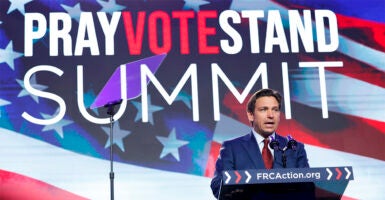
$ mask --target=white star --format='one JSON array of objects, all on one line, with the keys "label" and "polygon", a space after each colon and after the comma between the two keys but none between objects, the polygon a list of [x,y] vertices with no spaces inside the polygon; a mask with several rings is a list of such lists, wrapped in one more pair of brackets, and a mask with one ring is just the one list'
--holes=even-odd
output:
[{"label": "white star", "polygon": [[97,1],[102,7],[101,12],[106,12],[111,14],[115,11],[119,11],[124,9],[125,8],[127,7],[116,4],[116,0],[109,0],[106,2],[101,0],[97,0]]},{"label": "white star", "polygon": [[13,45],[10,41],[5,49],[0,49],[0,63],[6,62],[10,67],[13,71],[14,69],[14,60],[17,58],[21,57],[24,54],[13,51]]},{"label": "white star", "polygon": [[180,161],[179,154],[179,147],[183,146],[189,143],[188,141],[179,140],[176,138],[176,134],[175,129],[174,127],[168,137],[156,136],[156,137],[163,146],[163,149],[161,153],[160,158],[162,158],[169,154],[170,154],[178,161]]},{"label": "white star", "polygon": [[62,4],[61,5],[67,12],[72,18],[79,22],[80,18],[80,15],[82,11],[80,7],[80,3],[77,3],[76,5],[72,7]]},{"label": "white star", "polygon": [[3,99],[0,99],[0,108],[2,106],[11,104],[12,103]]},{"label": "white star", "polygon": [[[116,144],[124,153],[125,151],[124,145],[123,143],[123,139],[132,133],[130,132],[132,131],[127,131],[120,129],[120,127],[119,123],[115,122],[114,121],[113,130],[113,144]],[[111,146],[110,137],[111,137],[110,132],[111,131],[109,127],[102,127],[103,130],[109,137],[105,145],[105,148],[107,148]]]},{"label": "white star", "polygon": [[7,14],[11,13],[12,11],[17,9],[18,10],[24,15],[25,13],[25,4],[26,4],[32,1],[33,0],[8,0],[12,3],[11,4],[8,10]]},{"label": "white star", "polygon": [[[154,125],[153,114],[154,112],[159,111],[164,109],[163,107],[159,106],[151,105],[151,95],[149,95],[148,98],[148,115],[149,122],[153,125]],[[138,102],[132,101],[132,103],[136,108],[138,111],[137,115],[136,116],[134,121],[136,122],[140,120],[142,117],[142,111],[141,106],[142,104]]]},{"label": "white star", "polygon": [[[64,119],[61,119],[60,121],[54,124],[50,125],[45,125],[43,129],[41,130],[45,132],[46,131],[55,130],[58,135],[62,138],[64,138],[64,136],[63,127],[73,123],[73,121]],[[54,115],[50,115],[42,113],[40,114],[42,115],[44,119],[51,118],[57,114],[59,110],[57,110]]]},{"label": "white star", "polygon": [[[18,97],[22,97],[28,95],[30,95],[35,101],[35,102],[39,103],[39,101],[38,96],[34,95],[30,93],[26,90],[24,85],[24,81],[17,79],[18,84],[22,87],[22,90],[19,92]],[[49,87],[44,85],[38,84],[36,82],[36,75],[32,75],[30,81],[32,87],[38,90],[42,91],[48,88]]]},{"label": "white star", "polygon": [[198,12],[200,10],[200,6],[203,5],[209,4],[210,2],[202,0],[185,0],[185,4],[183,8],[183,9],[188,10],[188,9],[192,9]]}]

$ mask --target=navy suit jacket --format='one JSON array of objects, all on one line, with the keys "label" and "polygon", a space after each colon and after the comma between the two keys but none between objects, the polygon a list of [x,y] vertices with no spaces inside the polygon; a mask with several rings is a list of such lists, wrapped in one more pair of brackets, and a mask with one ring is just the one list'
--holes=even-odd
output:
[{"label": "navy suit jacket", "polygon": [[[227,141],[225,141],[222,145],[218,159],[216,163],[215,173],[213,178],[211,182],[211,188],[215,197],[218,198],[220,188],[222,180],[222,170],[235,170],[258,169],[265,169],[265,168],[261,153],[255,138],[251,131],[249,134]],[[286,168],[305,168],[309,167],[307,156],[303,144],[298,142],[297,146],[296,151],[289,149],[285,152],[287,160],[286,163]],[[282,159],[283,153],[280,151],[274,151],[274,159],[273,168],[283,168],[283,164]],[[287,142],[286,138],[283,137],[275,133],[275,139],[278,140],[280,148],[284,148]]]}]

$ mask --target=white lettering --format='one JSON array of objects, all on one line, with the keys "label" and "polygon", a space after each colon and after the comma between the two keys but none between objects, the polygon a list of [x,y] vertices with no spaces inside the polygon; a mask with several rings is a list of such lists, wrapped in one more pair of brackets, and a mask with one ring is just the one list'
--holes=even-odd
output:
[{"label": "white lettering", "polygon": [[113,12],[111,20],[111,22],[109,23],[107,18],[107,14],[104,12],[99,12],[97,13],[105,38],[105,54],[108,55],[114,55],[114,37],[117,29],[121,14],[121,12]]},{"label": "white lettering", "polygon": [[343,65],[344,64],[340,61],[334,61],[336,62],[329,61],[331,62],[301,62],[299,63],[299,67],[318,67],[319,71],[320,87],[321,98],[322,110],[322,114],[323,118],[328,118],[328,112],[327,97],[326,86],[325,71],[325,67],[342,67]]},{"label": "white lettering", "polygon": [[148,68],[146,64],[141,64],[141,82],[142,104],[142,122],[148,122],[148,114],[147,81],[147,76],[161,94],[164,99],[165,99],[170,106],[177,96],[177,95],[181,90],[183,86],[187,81],[190,76],[191,78],[192,101],[193,121],[199,121],[198,87],[197,76],[197,69],[196,64],[192,63],[186,71],[177,85],[173,92],[169,96],[164,88]]},{"label": "white lettering", "polygon": [[[81,56],[83,53],[83,48],[87,48],[86,47],[90,48],[91,54],[95,56],[100,55],[100,53],[98,47],[98,43],[96,35],[95,27],[93,19],[92,14],[91,12],[81,12],[80,17],[78,31],[75,49],[75,56]],[[86,39],[86,35],[88,32],[88,39]]]},{"label": "white lettering", "polygon": [[[289,51],[285,34],[280,13],[278,10],[268,10],[268,15],[266,33],[265,52],[268,53],[272,53],[273,49],[273,45],[279,45],[281,54],[282,53],[288,53]],[[275,31],[277,35],[277,37],[275,37],[275,36]]]},{"label": "white lettering", "polygon": [[[65,56],[72,56],[72,39],[70,34],[71,26],[72,23],[71,18],[68,14],[64,13],[50,13],[50,22],[49,20],[50,28],[50,35],[49,33],[50,39],[49,38],[50,46],[50,56],[58,56],[58,44],[59,38],[61,38],[63,42],[63,52]],[[59,30],[59,22],[61,22],[62,28],[63,29]]]},{"label": "white lettering", "polygon": [[288,66],[286,62],[283,62],[282,65],[282,72],[283,84],[284,96],[285,114],[285,118],[287,119],[291,119],[292,116],[291,115],[290,91],[289,80],[288,70]]},{"label": "white lettering", "polygon": [[242,17],[245,17],[249,19],[250,38],[251,52],[252,53],[259,53],[260,51],[259,37],[258,26],[258,18],[262,18],[264,15],[264,14],[263,10],[245,10],[243,11],[242,12]]},{"label": "white lettering", "polygon": [[216,63],[212,63],[212,79],[213,99],[214,120],[219,122],[220,118],[220,111],[219,107],[220,103],[219,100],[218,77],[222,78],[221,79],[240,103],[244,103],[243,102],[260,76],[262,76],[262,85],[263,89],[268,87],[267,74],[267,68],[266,63],[261,63],[258,67],[245,88],[242,93],[243,94],[240,94],[225,74]]},{"label": "white lettering", "polygon": [[219,18],[219,23],[223,31],[226,33],[231,37],[233,41],[233,45],[230,45],[230,44],[229,40],[220,40],[220,44],[222,49],[225,53],[231,54],[235,54],[240,52],[242,48],[243,44],[242,38],[240,34],[230,25],[229,26],[228,19],[232,19],[233,23],[239,24],[241,21],[241,19],[239,15],[236,11],[231,10],[227,10],[223,12],[222,12]]},{"label": "white lettering", "polygon": [[288,12],[290,24],[290,31],[291,47],[291,51],[297,53],[299,52],[299,48],[298,33],[300,37],[303,45],[306,52],[314,52],[314,47],[312,30],[312,26],[311,15],[310,10],[304,10],[303,13],[303,23],[300,22],[302,22],[301,17],[298,10],[289,10]]},{"label": "white lettering", "polygon": [[[328,10],[315,10],[315,16],[317,35],[317,39],[318,51],[321,52],[331,52],[336,51],[339,45],[338,34],[338,28],[336,16],[332,11]],[[327,32],[326,33],[325,26],[325,18],[327,18],[328,19],[329,31]],[[327,34],[329,37],[329,43],[327,44],[326,38]]]},{"label": "white lettering", "polygon": [[39,71],[47,71],[52,72],[58,75],[58,76],[62,76],[64,72],[58,68],[48,65],[40,65],[32,68],[27,71],[24,77],[24,85],[26,90],[30,93],[37,96],[42,97],[56,101],[59,105],[59,110],[58,114],[54,117],[50,119],[39,119],[32,116],[26,112],[23,112],[22,115],[23,118],[33,123],[41,125],[51,125],[56,123],[61,120],[64,116],[66,111],[66,105],[63,99],[59,96],[55,94],[38,90],[32,87],[30,81],[31,76],[35,73]]},{"label": "white lettering", "polygon": [[[24,55],[27,57],[33,56],[33,48],[34,40],[42,38],[45,34],[47,29],[47,22],[43,14],[37,13],[25,13],[25,18],[24,16],[25,21],[25,25],[24,44]],[[34,21],[38,22],[37,23],[36,27],[36,31],[34,31]]]}]

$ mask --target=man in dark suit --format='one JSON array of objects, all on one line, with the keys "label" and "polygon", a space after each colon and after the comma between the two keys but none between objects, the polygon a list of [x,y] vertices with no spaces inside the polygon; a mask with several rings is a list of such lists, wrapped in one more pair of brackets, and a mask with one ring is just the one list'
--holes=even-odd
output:
[{"label": "man in dark suit", "polygon": [[[297,143],[295,150],[291,149],[287,149],[283,155],[283,151],[275,151],[269,147],[268,143],[272,139],[278,141],[280,148],[284,148],[287,144],[287,140],[275,132],[278,127],[280,119],[281,96],[278,92],[271,89],[262,89],[253,94],[249,100],[247,106],[247,117],[251,123],[252,129],[249,134],[224,142],[222,145],[218,159],[216,163],[216,167],[214,176],[211,182],[211,188],[215,197],[218,198],[222,180],[222,170],[229,170],[263,169],[280,168],[305,168],[309,167],[306,152],[302,143]],[[287,158],[283,160],[283,156]],[[262,158],[266,156],[266,160]]]}]

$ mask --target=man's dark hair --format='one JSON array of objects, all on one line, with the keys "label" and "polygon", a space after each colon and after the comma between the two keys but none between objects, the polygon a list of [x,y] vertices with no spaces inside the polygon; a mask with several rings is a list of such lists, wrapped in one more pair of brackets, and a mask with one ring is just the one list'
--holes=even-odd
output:
[{"label": "man's dark hair", "polygon": [[247,112],[252,113],[254,113],[256,100],[261,97],[273,97],[277,100],[279,105],[279,110],[281,107],[281,102],[282,98],[279,92],[272,89],[261,89],[253,94],[250,98],[247,104]]}]

